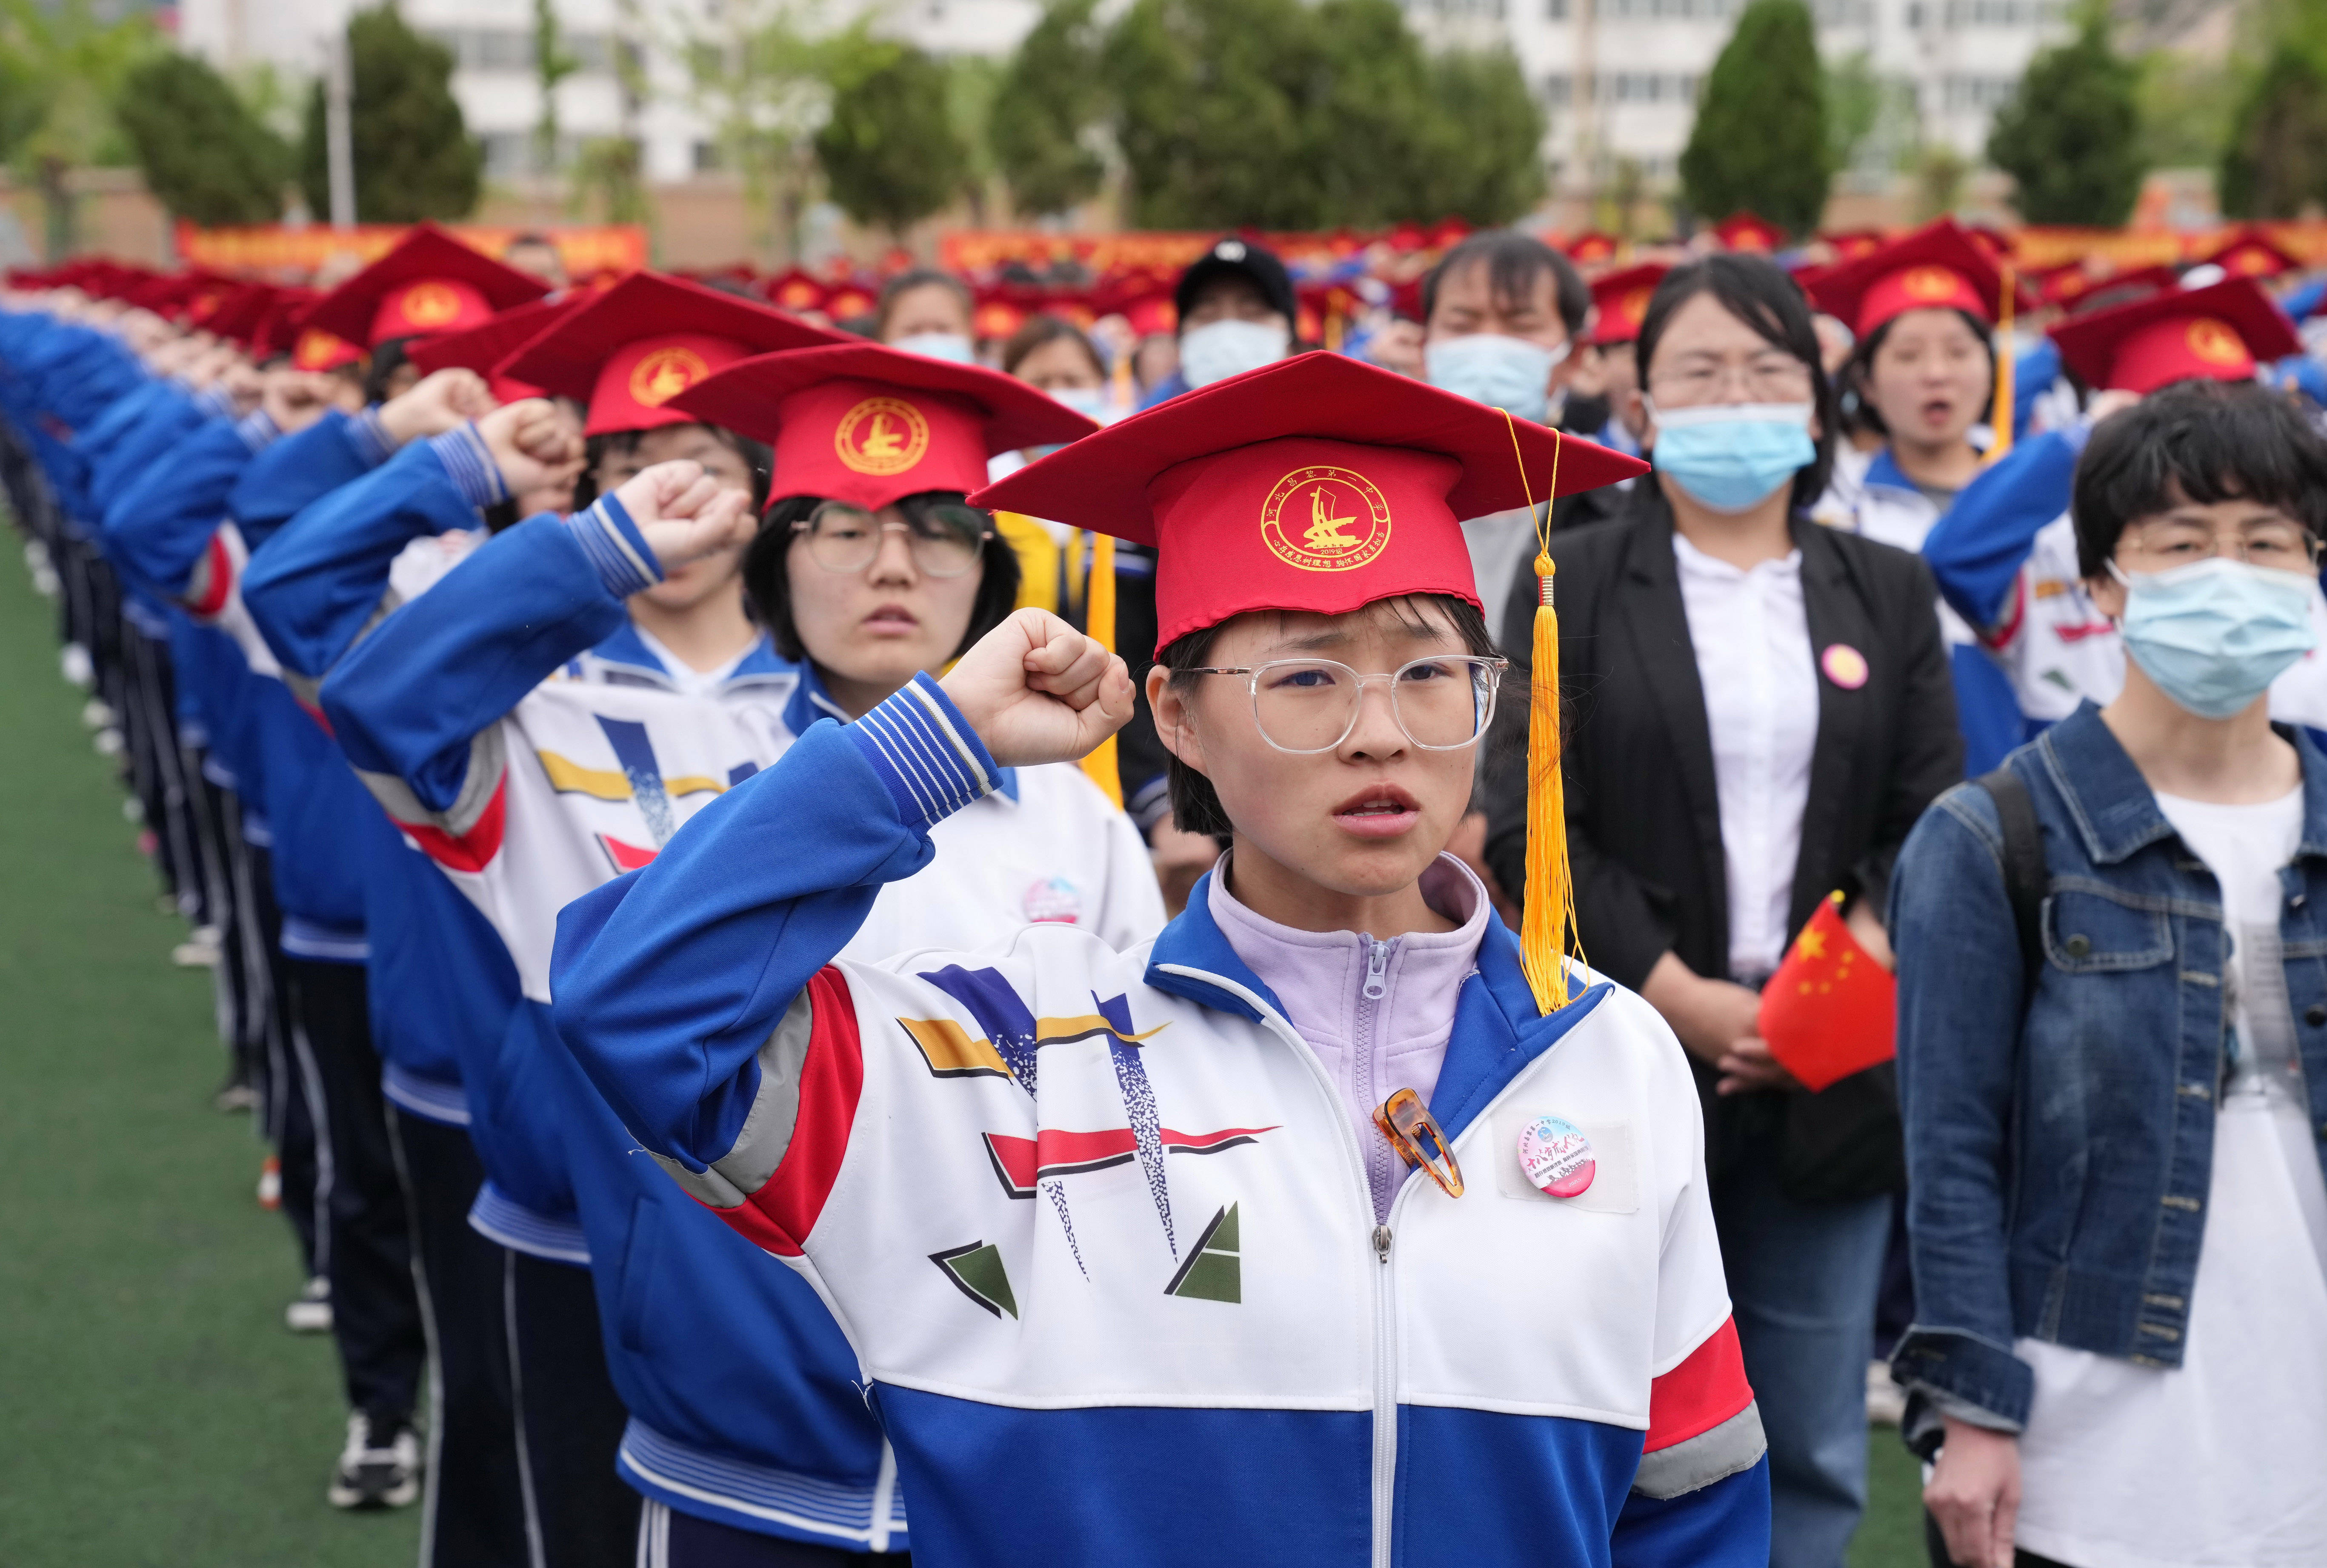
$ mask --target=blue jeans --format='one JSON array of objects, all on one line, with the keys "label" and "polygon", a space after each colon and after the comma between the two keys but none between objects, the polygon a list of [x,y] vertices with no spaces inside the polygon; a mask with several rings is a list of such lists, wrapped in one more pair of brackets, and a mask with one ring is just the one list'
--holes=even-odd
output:
[{"label": "blue jeans", "polygon": [[1786,1197],[1779,1187],[1771,1154],[1739,1161],[1714,1190],[1713,1205],[1746,1374],[1755,1394],[1769,1447],[1772,1506],[1771,1568],[1840,1568],[1864,1505],[1866,1483],[1865,1377],[1891,1210],[1888,1196],[1836,1203],[1801,1203]]}]

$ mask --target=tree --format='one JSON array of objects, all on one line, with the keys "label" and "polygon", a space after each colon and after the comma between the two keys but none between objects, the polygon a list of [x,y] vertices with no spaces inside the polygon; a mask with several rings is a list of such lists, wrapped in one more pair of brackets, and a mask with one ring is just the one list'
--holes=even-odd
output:
[{"label": "tree", "polygon": [[2327,201],[2327,75],[2306,51],[2284,42],[2274,52],[2240,102],[2220,161],[2220,191],[2223,210],[2233,217],[2254,219],[2294,218],[2308,201]]},{"label": "tree", "polygon": [[210,65],[191,56],[168,52],[149,59],[128,74],[116,112],[136,153],[148,189],[172,214],[204,226],[271,222],[280,217],[293,159],[288,146],[257,117]]},{"label": "tree", "polygon": [[2136,67],[2115,52],[2107,36],[2106,14],[2097,9],[2087,12],[2076,38],[2038,53],[2027,67],[2012,98],[1995,113],[1986,147],[1988,160],[2017,182],[2013,204],[2028,223],[2112,227],[2123,224],[2133,211],[2145,172],[2138,104],[2139,78]]},{"label": "tree", "polygon": [[1387,216],[1420,221],[1452,215],[1482,226],[1507,223],[1533,209],[1545,194],[1548,178],[1540,150],[1547,128],[1543,110],[1528,87],[1519,61],[1508,48],[1475,51],[1450,51],[1431,61],[1432,101],[1440,112],[1442,135],[1433,179],[1405,211]]},{"label": "tree", "polygon": [[[481,145],[469,133],[449,86],[454,61],[450,51],[414,32],[391,5],[351,15],[347,32],[351,88],[350,110],[357,216],[364,222],[407,223],[426,219],[458,219],[473,210],[481,194],[483,156]],[[300,153],[302,185],[312,210],[330,210],[324,89],[318,81],[310,98]]]},{"label": "tree", "polygon": [[1694,214],[1715,219],[1747,209],[1797,235],[1813,232],[1820,219],[1836,163],[1828,133],[1825,76],[1818,59],[1811,14],[1801,0],[1751,0],[1706,81],[1679,171],[1685,199]]},{"label": "tree", "polygon": [[833,200],[859,224],[883,224],[894,233],[943,208],[961,187],[968,163],[951,120],[946,70],[929,53],[910,45],[883,43],[866,51],[865,68],[836,83],[829,117],[813,142]]},{"label": "tree", "polygon": [[1107,166],[1091,142],[1107,110],[1107,98],[1098,77],[1101,33],[1093,19],[1097,0],[1050,0],[1006,67],[994,98],[988,132],[996,163],[1020,212],[1044,215],[1066,212],[1098,193]]},{"label": "tree", "polygon": [[[533,52],[540,106],[534,133],[536,169],[545,173],[553,171],[559,165],[561,135],[556,103],[558,84],[580,70],[582,62],[565,48],[553,0],[534,0]],[[619,156],[602,148],[599,157]]]},{"label": "tree", "polygon": [[20,178],[38,190],[44,208],[47,257],[59,259],[74,249],[74,201],[66,178],[77,167],[130,163],[130,148],[113,111],[128,71],[159,46],[150,20],[140,12],[114,22],[102,21],[90,0],[0,0],[0,149]]}]

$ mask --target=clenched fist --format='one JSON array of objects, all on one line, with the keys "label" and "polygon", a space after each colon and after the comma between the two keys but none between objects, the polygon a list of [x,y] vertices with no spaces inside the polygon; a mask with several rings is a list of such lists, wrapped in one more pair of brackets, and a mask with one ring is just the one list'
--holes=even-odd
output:
[{"label": "clenched fist", "polygon": [[434,372],[379,408],[380,425],[397,445],[445,433],[468,421],[481,418],[496,407],[483,378],[472,370],[453,368]]},{"label": "clenched fist", "polygon": [[974,644],[939,683],[1001,766],[1024,766],[1080,759],[1128,721],[1133,712],[1133,686],[1124,660],[1054,614],[1032,607],[1020,609]]},{"label": "clenched fist", "polygon": [[585,444],[573,416],[549,399],[528,398],[491,409],[477,421],[477,432],[487,446],[508,490],[514,495],[570,487],[583,466]]},{"label": "clenched fist", "polygon": [[626,481],[612,493],[628,513],[666,574],[696,559],[749,544],[757,529],[750,494],[722,483],[692,460],[656,463]]}]

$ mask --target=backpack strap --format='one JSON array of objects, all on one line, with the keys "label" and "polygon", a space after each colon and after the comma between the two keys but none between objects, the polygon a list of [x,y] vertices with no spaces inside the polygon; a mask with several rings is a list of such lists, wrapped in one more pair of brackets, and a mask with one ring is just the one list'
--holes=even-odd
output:
[{"label": "backpack strap", "polygon": [[2023,1003],[2033,994],[2043,962],[2041,920],[2048,875],[2040,828],[2027,786],[2009,766],[1998,768],[1973,781],[1988,794],[1995,806],[2002,834],[2005,889],[2014,916],[2022,954]]}]

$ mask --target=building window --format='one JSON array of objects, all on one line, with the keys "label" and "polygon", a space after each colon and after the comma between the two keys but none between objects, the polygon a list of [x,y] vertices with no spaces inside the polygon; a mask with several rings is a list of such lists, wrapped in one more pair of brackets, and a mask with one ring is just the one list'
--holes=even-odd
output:
[{"label": "building window", "polygon": [[489,179],[509,179],[521,177],[532,172],[533,152],[531,135],[521,132],[490,132],[480,136],[484,154],[484,176]]},{"label": "building window", "polygon": [[1547,20],[1557,22],[1567,20],[1570,14],[1569,0],[1546,0],[1546,15]]},{"label": "building window", "polygon": [[[426,35],[453,51],[456,70],[467,71],[531,72],[536,70],[534,33],[528,29],[443,28],[424,30]],[[605,33],[562,32],[560,44],[585,74],[608,74],[613,70],[615,41]]]},{"label": "building window", "polygon": [[1951,74],[1945,78],[1942,86],[1943,107],[1949,111],[1973,111],[1992,112],[2011,99],[2017,87],[2018,78],[1989,75]]},{"label": "building window", "polygon": [[697,173],[716,173],[724,167],[724,160],[718,143],[708,140],[697,140],[693,145],[693,169]]}]

